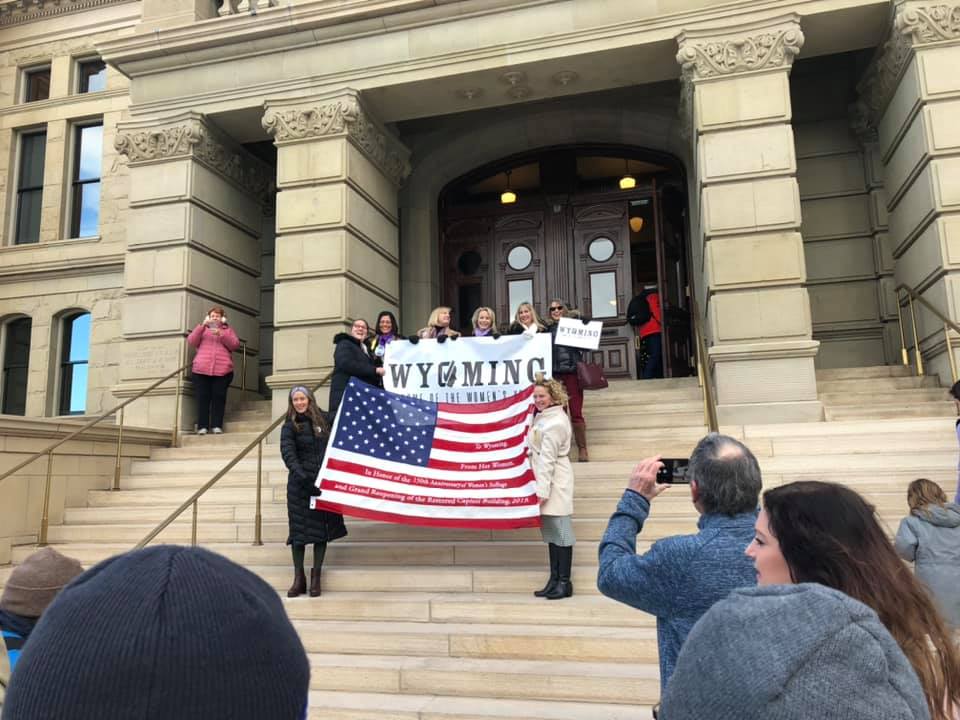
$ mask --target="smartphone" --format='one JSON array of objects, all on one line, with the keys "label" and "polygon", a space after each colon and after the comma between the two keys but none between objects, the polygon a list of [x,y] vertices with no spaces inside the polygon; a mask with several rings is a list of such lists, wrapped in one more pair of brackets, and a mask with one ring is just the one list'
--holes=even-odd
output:
[{"label": "smartphone", "polygon": [[684,484],[689,483],[687,473],[689,462],[689,458],[662,458],[663,467],[658,471],[657,482],[661,484]]}]

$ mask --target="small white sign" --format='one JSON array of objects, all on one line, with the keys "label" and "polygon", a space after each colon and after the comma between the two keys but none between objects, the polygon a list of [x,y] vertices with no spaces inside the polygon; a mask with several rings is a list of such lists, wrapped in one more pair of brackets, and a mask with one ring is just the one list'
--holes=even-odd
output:
[{"label": "small white sign", "polygon": [[555,344],[590,350],[598,350],[603,325],[602,321],[592,321],[585,324],[580,319],[566,318],[560,318],[555,340]]}]

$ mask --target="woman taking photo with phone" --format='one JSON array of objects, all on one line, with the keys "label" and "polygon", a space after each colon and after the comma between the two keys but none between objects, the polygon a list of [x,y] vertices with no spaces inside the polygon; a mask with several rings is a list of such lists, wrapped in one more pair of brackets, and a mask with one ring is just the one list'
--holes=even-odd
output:
[{"label": "woman taking photo with phone", "polygon": [[570,423],[563,407],[567,400],[562,384],[555,380],[540,380],[535,383],[532,400],[537,411],[529,435],[530,460],[536,481],[536,494],[540,498],[541,530],[543,541],[548,544],[550,575],[546,585],[533,595],[553,600],[573,596],[573,586],[571,578],[572,556],[575,537],[572,523],[574,484],[574,476],[569,458],[571,435]]},{"label": "woman taking photo with phone", "polygon": [[948,631],[929,594],[900,559],[876,517],[875,509],[853,490],[838,484],[802,480],[766,491],[763,495],[763,507],[756,522],[755,537],[745,553],[754,560],[759,585],[816,583],[836,589],[873,609],[908,659],[923,687],[932,720],[955,720],[960,703],[960,651]]},{"label": "woman taking photo with phone", "polygon": [[197,433],[204,436],[211,427],[214,434],[222,433],[227,392],[233,377],[232,353],[239,348],[240,342],[233,329],[229,325],[222,306],[213,306],[203,321],[197,325],[187,338],[188,344],[197,349],[192,365],[192,378],[197,410]]},{"label": "woman taking photo with phone", "polygon": [[332,512],[310,509],[310,498],[321,494],[315,483],[322,463],[329,437],[329,427],[318,408],[312,392],[304,386],[296,386],[289,392],[287,416],[281,431],[280,452],[288,471],[287,494],[288,524],[289,530],[287,544],[291,546],[294,569],[294,581],[287,593],[287,597],[296,597],[308,591],[304,567],[306,545],[314,544],[314,554],[309,586],[310,598],[321,595],[321,573],[328,542],[344,537],[347,533],[342,515]]}]

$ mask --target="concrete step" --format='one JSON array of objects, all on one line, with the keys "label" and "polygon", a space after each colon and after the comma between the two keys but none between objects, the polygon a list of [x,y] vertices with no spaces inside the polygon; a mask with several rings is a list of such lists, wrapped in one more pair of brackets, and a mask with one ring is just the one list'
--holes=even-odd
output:
[{"label": "concrete step", "polygon": [[839,393],[848,392],[860,393],[872,391],[876,394],[898,392],[905,389],[930,388],[940,388],[944,393],[947,388],[941,388],[939,378],[935,376],[914,376],[877,377],[846,379],[824,380],[818,379],[817,386],[819,392]]},{"label": "concrete step", "polygon": [[955,408],[950,404],[943,402],[929,402],[913,404],[885,403],[871,406],[863,405],[831,405],[825,406],[825,416],[827,421],[845,420],[893,419],[898,420],[910,418],[955,417]]},{"label": "concrete step", "polygon": [[650,716],[649,706],[634,704],[585,703],[563,701],[539,701],[496,698],[456,697],[432,695],[361,693],[326,691],[312,691],[310,695],[309,720],[623,720],[636,720]]},{"label": "concrete step", "polygon": [[948,395],[946,389],[938,387],[927,387],[900,389],[893,392],[877,391],[867,386],[855,391],[848,390],[837,392],[820,392],[819,396],[822,403],[834,406],[839,405],[868,405],[883,404],[887,401],[898,404],[916,404],[941,402],[953,408],[953,404]]},{"label": "concrete step", "polygon": [[816,369],[816,376],[818,381],[891,377],[903,377],[913,375],[912,369],[908,366],[900,365],[880,365],[874,366],[822,369]]},{"label": "concrete step", "polygon": [[424,694],[541,700],[570,700],[583,702],[632,703],[655,700],[659,692],[658,672],[655,666],[645,664],[429,657],[409,657],[321,654],[309,654],[311,665],[311,690]]},{"label": "concrete step", "polygon": [[[259,431],[236,432],[228,431],[218,435],[210,434],[201,436],[197,435],[183,435],[180,448],[171,448],[168,450],[188,449],[186,448],[215,450],[219,453],[234,453],[229,450],[232,446],[244,447],[258,437]],[[264,423],[258,430],[264,430],[268,423]],[[278,445],[268,445],[264,447],[278,448]]]},{"label": "concrete step", "polygon": [[[131,463],[130,475],[180,474],[207,474],[208,479],[224,467],[231,456],[225,454],[224,458],[214,456],[207,459],[153,460],[135,461]],[[275,454],[264,454],[262,469],[266,471],[286,470],[277,450]],[[255,450],[236,465],[234,469],[239,472],[255,473],[257,467],[256,454]]]},{"label": "concrete step", "polygon": [[537,623],[509,625],[474,623],[390,622],[372,622],[297,620],[293,622],[309,653],[343,653],[369,655],[407,655],[496,659],[552,660],[610,661],[657,663],[656,630],[652,627],[549,626]]}]

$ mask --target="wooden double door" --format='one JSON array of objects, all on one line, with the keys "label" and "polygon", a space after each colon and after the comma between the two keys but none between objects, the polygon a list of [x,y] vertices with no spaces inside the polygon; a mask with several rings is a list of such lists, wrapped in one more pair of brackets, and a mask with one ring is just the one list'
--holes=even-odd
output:
[{"label": "wooden double door", "polygon": [[625,316],[631,298],[650,285],[658,287],[665,308],[664,365],[666,376],[690,375],[690,340],[682,214],[667,218],[661,191],[655,186],[629,193],[533,200],[519,206],[445,208],[442,220],[443,298],[453,311],[453,324],[464,333],[472,332],[471,318],[477,306],[493,307],[501,331],[511,323],[519,302],[531,302],[545,321],[550,300],[561,299],[591,319],[605,322],[601,343],[592,360],[602,364],[608,377],[638,377],[638,341]]}]

